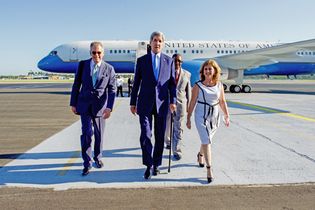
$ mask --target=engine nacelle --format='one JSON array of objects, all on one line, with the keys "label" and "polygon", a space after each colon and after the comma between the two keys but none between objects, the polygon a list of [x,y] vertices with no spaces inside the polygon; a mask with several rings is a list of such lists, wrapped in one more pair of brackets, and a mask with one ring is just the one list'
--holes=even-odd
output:
[{"label": "engine nacelle", "polygon": [[240,84],[244,81],[243,80],[244,75],[243,70],[238,70],[225,68],[221,68],[221,79],[224,80],[233,80],[237,83]]},{"label": "engine nacelle", "polygon": [[225,68],[221,68],[221,75],[220,76],[221,80],[227,80],[229,75],[229,70]]}]

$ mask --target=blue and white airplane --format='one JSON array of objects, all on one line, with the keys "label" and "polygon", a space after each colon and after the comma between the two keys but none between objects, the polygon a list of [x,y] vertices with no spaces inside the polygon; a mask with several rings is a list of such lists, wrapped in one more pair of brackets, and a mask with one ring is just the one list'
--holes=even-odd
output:
[{"label": "blue and white airplane", "polygon": [[[288,75],[311,74],[315,73],[315,39],[285,44],[270,42],[252,42],[230,41],[166,41],[163,52],[171,56],[175,53],[181,53],[184,61],[182,67],[191,72],[191,80],[192,84],[199,80],[199,70],[202,63],[207,59],[211,58],[217,61],[222,69],[221,79],[226,80],[234,80],[233,84],[229,88],[231,92],[251,92],[251,87],[243,83],[244,75]],[[60,73],[75,73],[80,60],[84,60],[90,58],[89,49],[90,41],[80,41],[61,45],[52,50],[49,54],[38,62],[38,68],[45,71]],[[116,73],[133,73],[135,68],[136,59],[141,56],[147,53],[149,43],[145,41],[100,41],[104,44],[105,52],[104,60],[114,66]]]}]

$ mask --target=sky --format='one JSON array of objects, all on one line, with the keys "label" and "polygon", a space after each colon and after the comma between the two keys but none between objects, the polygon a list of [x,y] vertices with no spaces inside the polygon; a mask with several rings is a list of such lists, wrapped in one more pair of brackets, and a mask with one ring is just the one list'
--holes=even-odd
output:
[{"label": "sky", "polygon": [[92,40],[149,40],[150,34],[154,31],[162,31],[165,35],[167,40],[229,40],[252,41],[278,41],[285,43],[315,38],[315,0],[309,0],[188,0],[96,0],[92,1],[74,0],[51,0],[47,1],[39,0],[0,0],[0,59],[0,75],[14,75],[27,74],[30,70],[38,71],[37,62],[52,50],[59,45],[75,41]]}]

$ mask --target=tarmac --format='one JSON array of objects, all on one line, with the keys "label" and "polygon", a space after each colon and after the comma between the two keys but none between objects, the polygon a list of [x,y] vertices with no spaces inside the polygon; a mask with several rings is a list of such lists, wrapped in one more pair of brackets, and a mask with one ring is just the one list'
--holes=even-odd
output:
[{"label": "tarmac", "polygon": [[[315,183],[315,113],[313,109],[315,105],[315,94],[299,93],[290,94],[286,91],[267,91],[248,94],[226,94],[232,123],[228,129],[221,122],[221,126],[216,134],[212,145],[214,181],[211,185],[262,185],[311,183]],[[143,180],[143,173],[146,168],[142,165],[141,152],[139,142],[140,130],[138,117],[132,115],[129,110],[129,98],[117,98],[111,118],[106,122],[103,161],[105,166],[100,169],[93,168],[88,176],[81,177],[82,161],[80,155],[80,122],[78,121],[34,147],[0,169],[0,186],[43,188],[52,188],[56,190],[61,190],[81,188],[137,188],[160,187],[207,186],[206,178],[206,169],[198,167],[196,157],[200,146],[200,142],[197,131],[193,124],[192,130],[184,129],[184,135],[183,158],[178,161],[172,160],[170,173],[167,172],[168,164],[168,150],[164,149],[163,163],[161,167],[161,173],[149,180]]]}]

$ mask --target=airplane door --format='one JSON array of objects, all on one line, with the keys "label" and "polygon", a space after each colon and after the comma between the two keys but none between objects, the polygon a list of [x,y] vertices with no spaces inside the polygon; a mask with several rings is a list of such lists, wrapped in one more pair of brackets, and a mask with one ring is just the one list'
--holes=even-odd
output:
[{"label": "airplane door", "polygon": [[151,49],[149,43],[147,42],[141,41],[143,42],[139,42],[138,45],[137,51],[136,54],[136,58],[138,58],[148,53]]},{"label": "airplane door", "polygon": [[71,47],[70,50],[70,61],[78,61],[78,48],[76,47]]},{"label": "airplane door", "polygon": [[135,69],[136,67],[137,59],[142,56],[148,53],[148,51],[149,53],[151,49],[149,43],[147,42],[141,41],[143,42],[138,42],[138,45],[136,53],[135,65]]}]

